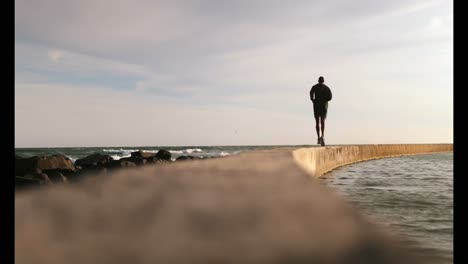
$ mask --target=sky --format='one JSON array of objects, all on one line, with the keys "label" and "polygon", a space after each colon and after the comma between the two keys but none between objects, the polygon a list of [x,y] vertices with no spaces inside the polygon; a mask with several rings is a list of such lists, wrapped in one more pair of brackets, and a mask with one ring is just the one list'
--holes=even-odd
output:
[{"label": "sky", "polygon": [[288,1],[270,0],[237,1],[217,0],[166,1],[150,0],[15,0],[15,147],[160,146],[253,145],[295,145],[316,144],[315,122],[309,92],[321,75],[334,95],[329,104],[325,130],[325,142],[332,144],[453,143],[453,2],[445,0],[403,0],[385,1],[363,0]]}]

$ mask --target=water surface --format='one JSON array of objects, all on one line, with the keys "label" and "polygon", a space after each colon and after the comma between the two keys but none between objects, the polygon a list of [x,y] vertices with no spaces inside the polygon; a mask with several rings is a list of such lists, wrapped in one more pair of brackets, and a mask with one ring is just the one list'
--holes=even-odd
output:
[{"label": "water surface", "polygon": [[325,184],[334,189],[378,224],[395,231],[407,239],[406,243],[419,254],[429,256],[440,263],[453,263],[453,152],[432,154],[416,155],[382,159],[357,163],[338,168],[326,174],[323,180]]}]

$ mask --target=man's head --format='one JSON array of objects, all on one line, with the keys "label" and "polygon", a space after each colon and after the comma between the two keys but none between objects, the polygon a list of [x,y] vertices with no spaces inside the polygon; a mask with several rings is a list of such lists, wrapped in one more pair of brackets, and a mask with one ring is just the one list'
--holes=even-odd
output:
[{"label": "man's head", "polygon": [[321,75],[318,80],[318,81],[320,84],[324,83],[324,79]]}]

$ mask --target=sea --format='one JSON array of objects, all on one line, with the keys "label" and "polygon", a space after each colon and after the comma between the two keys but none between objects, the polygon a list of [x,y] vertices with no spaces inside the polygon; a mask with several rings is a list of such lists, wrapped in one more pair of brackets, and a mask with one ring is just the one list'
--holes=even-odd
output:
[{"label": "sea", "polygon": [[[202,158],[209,158],[220,157],[238,154],[242,152],[261,149],[268,149],[282,147],[286,147],[288,146],[271,145],[267,146],[151,146],[129,147],[78,147],[56,148],[15,148],[15,154],[21,157],[28,157],[46,155],[53,155],[60,154],[68,156],[71,160],[75,161],[79,159],[95,153],[108,154],[115,160],[131,156],[131,153],[139,150],[147,152],[156,153],[162,149],[169,151],[173,160],[180,156],[192,156]],[[311,147],[307,145],[302,145],[300,146],[289,146],[292,147]]]},{"label": "sea", "polygon": [[354,206],[370,218],[375,223],[395,232],[403,239],[406,246],[413,249],[416,254],[428,257],[438,263],[453,263],[453,152],[404,156],[366,161],[337,168],[324,175],[323,183],[337,192]]},{"label": "sea", "polygon": [[[324,175],[320,182],[338,193],[353,206],[358,209],[375,223],[395,232],[404,238],[404,242],[418,254],[430,257],[438,263],[453,263],[453,152],[446,153],[423,154],[372,160],[339,167]],[[161,149],[171,151],[173,161],[179,156],[187,155],[205,158],[220,157],[239,154],[247,151],[285,147],[313,147],[309,145],[272,145],[268,146],[155,146],[133,147],[85,147],[63,148],[15,148],[15,154],[22,157],[61,154],[68,156],[74,161],[95,153],[107,154],[116,159],[129,157],[132,152],[140,150],[155,153]]]}]

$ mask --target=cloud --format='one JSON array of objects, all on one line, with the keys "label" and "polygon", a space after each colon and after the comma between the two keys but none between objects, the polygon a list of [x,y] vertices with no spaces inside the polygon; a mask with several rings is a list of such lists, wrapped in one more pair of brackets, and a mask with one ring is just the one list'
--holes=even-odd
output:
[{"label": "cloud", "polygon": [[57,62],[61,59],[63,55],[61,51],[57,50],[51,50],[49,53],[49,59],[53,61],[53,62]]},{"label": "cloud", "polygon": [[[15,0],[15,95],[18,102],[48,102],[41,105],[43,116],[60,109],[50,98],[63,102],[85,102],[59,104],[74,113],[74,118],[88,127],[99,126],[100,122],[86,123],[82,116],[106,116],[117,130],[119,117],[133,126],[146,128],[154,132],[158,127],[148,125],[148,116],[167,127],[172,122],[195,120],[206,125],[190,124],[194,128],[208,131],[208,125],[229,127],[227,120],[232,119],[238,129],[253,133],[237,141],[219,135],[217,140],[229,142],[280,141],[289,139],[308,140],[300,129],[300,122],[309,122],[306,127],[314,133],[307,96],[308,90],[322,74],[337,94],[333,107],[340,113],[337,124],[364,127],[375,122],[380,129],[394,129],[392,125],[382,122],[404,116],[403,110],[413,103],[418,108],[402,119],[415,126],[414,131],[430,125],[425,121],[428,111],[435,111],[446,117],[445,128],[451,129],[451,106],[452,60],[452,4],[441,1],[398,0],[394,1],[296,1],[292,3],[280,1],[101,1]],[[17,130],[22,142],[33,143],[40,138],[29,135],[28,122],[38,122],[29,118],[35,112],[27,109],[25,103],[14,120],[21,124]],[[213,142],[204,134],[200,138],[188,136],[179,125],[175,130],[162,131],[161,137],[168,142],[184,142],[184,137],[202,143]],[[88,144],[102,140],[111,131],[101,127],[104,132],[84,139],[70,129],[66,131]],[[276,131],[278,123],[285,123],[282,138],[254,136],[254,132]],[[53,119],[44,117],[42,125],[56,128],[40,135],[51,141],[61,128],[52,125]],[[330,136],[344,141],[359,138],[359,132],[344,135],[331,131]],[[427,95],[426,104],[418,102],[420,93]],[[398,101],[401,107],[393,105],[386,98]],[[122,109],[145,109],[141,112],[130,110],[124,114]],[[259,129],[255,125],[264,123],[266,128]],[[437,104],[437,95],[441,100],[444,104]],[[397,131],[395,135],[410,137]],[[284,119],[274,121],[273,115]],[[166,117],[169,110],[173,119]],[[132,132],[123,128],[123,134]],[[230,133],[226,129],[218,133]],[[381,140],[390,138],[382,135]]]},{"label": "cloud", "polygon": [[294,5],[281,1],[94,1],[86,0],[73,2],[69,1],[46,0],[36,1],[17,0],[15,12],[15,37],[18,41],[38,43],[48,46],[57,45],[64,49],[91,56],[110,57],[132,63],[144,61],[147,63],[153,61],[168,63],[172,61],[178,65],[211,55],[249,48],[260,48],[271,43],[286,39],[304,30],[319,29],[325,31],[329,28],[338,27],[366,18],[415,7],[424,6],[434,1],[388,1],[384,3],[373,1],[295,1]]}]

